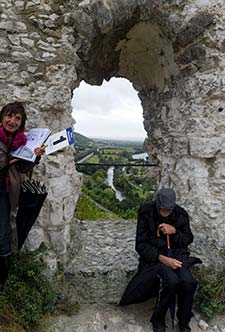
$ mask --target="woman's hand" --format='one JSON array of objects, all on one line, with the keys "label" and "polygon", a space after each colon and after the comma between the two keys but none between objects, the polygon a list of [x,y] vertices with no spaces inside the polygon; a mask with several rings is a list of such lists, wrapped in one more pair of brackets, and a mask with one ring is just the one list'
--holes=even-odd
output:
[{"label": "woman's hand", "polygon": [[34,151],[35,155],[40,156],[44,153],[47,146],[48,145],[43,144],[45,145],[43,145],[40,147],[35,148]]}]

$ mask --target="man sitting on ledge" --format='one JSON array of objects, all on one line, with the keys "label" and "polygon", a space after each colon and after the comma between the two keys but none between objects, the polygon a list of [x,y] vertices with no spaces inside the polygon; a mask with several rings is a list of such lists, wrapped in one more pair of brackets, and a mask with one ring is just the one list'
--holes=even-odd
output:
[{"label": "man sitting on ledge", "polygon": [[189,256],[188,246],[193,240],[193,235],[190,228],[188,214],[183,208],[176,204],[176,196],[174,190],[170,188],[163,188],[158,191],[155,201],[146,204],[139,208],[136,238],[136,250],[140,256],[139,261],[138,271],[129,284],[120,302],[120,305],[142,302],[154,295],[157,295],[157,299],[151,320],[154,332],[165,332],[165,318],[168,307],[175,306],[176,296],[178,305],[177,315],[180,332],[190,332],[189,322],[191,321],[193,299],[197,284],[189,268],[194,264],[202,262],[197,258]]}]

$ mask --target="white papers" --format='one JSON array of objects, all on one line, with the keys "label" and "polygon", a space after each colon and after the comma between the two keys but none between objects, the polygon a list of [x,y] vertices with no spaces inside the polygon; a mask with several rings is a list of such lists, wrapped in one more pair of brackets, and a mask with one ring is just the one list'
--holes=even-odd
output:
[{"label": "white papers", "polygon": [[26,145],[19,148],[11,153],[13,157],[22,159],[34,162],[37,156],[35,155],[34,150],[35,148],[40,147],[45,143],[47,146],[45,150],[46,154],[49,154],[61,149],[69,145],[74,144],[74,136],[73,129],[70,127],[61,131],[50,136],[51,132],[48,128],[34,128],[29,131],[27,135],[27,141]]},{"label": "white papers", "polygon": [[74,144],[74,135],[73,131],[71,127],[70,127],[63,130],[50,136],[49,137],[46,142],[47,147],[46,147],[45,151],[47,155],[52,153],[65,147],[69,145]]},{"label": "white papers", "polygon": [[51,131],[47,128],[33,128],[28,132],[27,137],[27,142],[25,146],[20,147],[16,150],[11,153],[13,157],[22,159],[34,162],[37,156],[35,155],[34,150],[35,148],[40,147],[43,145],[51,133]]}]

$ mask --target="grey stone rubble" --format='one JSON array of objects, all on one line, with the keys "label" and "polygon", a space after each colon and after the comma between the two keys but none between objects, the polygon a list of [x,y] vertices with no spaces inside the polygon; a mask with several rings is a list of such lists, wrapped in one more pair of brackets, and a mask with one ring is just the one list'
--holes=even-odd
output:
[{"label": "grey stone rubble", "polygon": [[[126,306],[127,307],[120,307],[113,305],[104,305],[96,304],[82,305],[79,311],[76,315],[68,317],[64,316],[61,316],[54,318],[49,322],[47,331],[38,331],[41,332],[59,332],[63,330],[65,332],[136,332],[153,332],[152,327],[149,321],[151,314],[152,302],[142,304]],[[209,332],[225,332],[225,320],[224,316],[217,316],[215,319],[208,323],[202,321],[195,318],[192,318],[190,325],[192,332],[200,332],[204,331]],[[167,315],[166,322],[167,327],[166,332],[173,332],[169,315]],[[174,332],[178,332],[179,330],[176,321]]]}]

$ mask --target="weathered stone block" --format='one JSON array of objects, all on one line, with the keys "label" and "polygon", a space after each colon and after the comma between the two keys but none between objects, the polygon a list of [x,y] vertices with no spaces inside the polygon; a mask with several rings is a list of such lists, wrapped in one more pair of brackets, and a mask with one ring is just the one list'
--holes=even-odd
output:
[{"label": "weathered stone block", "polygon": [[194,138],[189,138],[190,155],[193,157],[204,158],[210,158],[214,157],[219,153],[223,140],[221,137],[203,138],[198,137]]},{"label": "weathered stone block", "polygon": [[175,43],[174,44],[176,48],[183,47],[184,47],[191,43],[202,33],[203,33],[208,26],[213,23],[213,15],[212,13],[202,12],[196,14],[193,18],[191,18],[186,27],[185,27],[177,34]]}]

